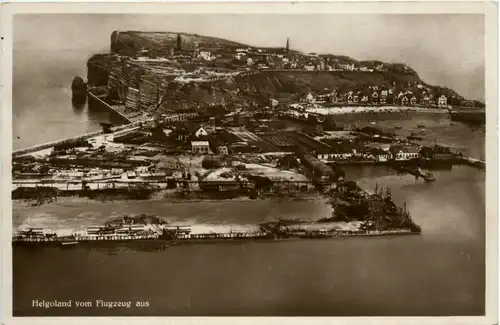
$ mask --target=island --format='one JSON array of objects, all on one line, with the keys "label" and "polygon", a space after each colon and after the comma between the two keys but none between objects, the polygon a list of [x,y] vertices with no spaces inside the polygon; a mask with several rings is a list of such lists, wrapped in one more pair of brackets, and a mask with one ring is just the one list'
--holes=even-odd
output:
[{"label": "island", "polygon": [[[328,198],[333,211],[329,217],[306,220],[280,218],[235,231],[197,231],[195,225],[174,223],[155,215],[124,216],[62,235],[37,227],[18,228],[13,238],[13,244],[41,244],[74,245],[104,242],[141,241],[185,242],[215,240],[312,238],[419,234],[423,231],[412,219],[406,205],[399,207],[394,203],[388,188],[363,189],[346,174],[343,166],[362,164],[384,165],[427,183],[439,181],[427,168],[434,166],[465,164],[484,169],[484,159],[469,157],[449,147],[426,138],[426,125],[418,125],[406,130],[396,124],[389,130],[377,127],[376,116],[403,116],[407,114],[441,114],[449,119],[471,123],[484,123],[484,104],[461,96],[450,88],[431,85],[422,80],[414,69],[404,64],[357,60],[343,55],[304,53],[292,49],[288,38],[283,47],[267,48],[246,45],[223,39],[184,33],[126,31],[115,31],[111,36],[110,53],[93,55],[87,62],[88,72],[86,81],[77,76],[72,83],[73,97],[79,100],[87,93],[90,105],[107,107],[123,119],[120,125],[103,124],[100,131],[19,150],[13,153],[13,200],[24,200],[35,206],[49,204],[63,197],[83,197],[98,200],[148,200],[159,193],[168,201],[225,200],[244,197],[251,200],[319,197]],[[358,126],[351,122],[356,114],[374,118],[369,126]]]}]

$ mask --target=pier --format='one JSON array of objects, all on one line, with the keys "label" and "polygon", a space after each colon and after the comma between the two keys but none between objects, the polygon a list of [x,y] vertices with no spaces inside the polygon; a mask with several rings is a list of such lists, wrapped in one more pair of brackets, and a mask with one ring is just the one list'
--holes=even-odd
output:
[{"label": "pier", "polygon": [[35,233],[30,231],[26,232],[22,232],[13,236],[12,241],[12,245],[29,244],[47,245],[54,244],[64,246],[83,244],[95,244],[109,242],[142,242],[146,241],[153,242],[164,242],[193,243],[214,242],[226,242],[240,240],[254,240],[265,239],[273,241],[275,240],[298,239],[330,239],[342,237],[371,237],[405,235],[419,235],[420,233],[407,228],[382,230],[340,230],[324,228],[312,230],[305,228],[290,229],[284,228],[279,231],[272,230],[261,227],[260,231],[229,232],[219,233],[214,232],[204,233],[193,233],[189,230],[180,229],[170,228],[172,229],[164,228],[160,231],[152,232],[121,234],[75,234],[61,237],[54,234]]},{"label": "pier", "polygon": [[[78,191],[85,190],[90,191],[94,190],[117,189],[135,189],[140,188],[161,190],[169,188],[170,184],[175,184],[175,188],[184,188],[188,189],[192,185],[198,186],[208,192],[225,191],[234,188],[255,188],[255,183],[251,181],[230,182],[218,181],[205,181],[174,179],[146,181],[148,180],[137,180],[127,181],[119,179],[93,180],[73,180],[51,179],[45,179],[43,180],[14,180],[12,183],[12,190],[19,188],[52,188],[63,191]],[[287,192],[295,190],[300,190],[314,185],[313,181],[295,181],[279,180],[273,182],[268,186],[261,188],[262,191],[270,190],[277,187],[280,192]]]},{"label": "pier", "polygon": [[425,173],[425,174],[417,167],[411,167],[395,164],[391,164],[391,166],[399,172],[402,173],[406,173],[415,176],[417,180],[419,177],[423,179],[427,182],[431,182],[435,181],[434,175],[431,173]]},{"label": "pier", "polygon": [[[63,139],[57,140],[36,145],[21,149],[14,150],[12,154],[12,158],[15,158],[31,154],[40,151],[53,148],[54,146],[76,141],[87,140],[105,134],[103,130],[98,130],[100,131],[96,131],[84,134]],[[143,122],[133,122],[133,123],[112,127],[110,130],[112,133],[126,130],[130,128],[135,128]]]}]

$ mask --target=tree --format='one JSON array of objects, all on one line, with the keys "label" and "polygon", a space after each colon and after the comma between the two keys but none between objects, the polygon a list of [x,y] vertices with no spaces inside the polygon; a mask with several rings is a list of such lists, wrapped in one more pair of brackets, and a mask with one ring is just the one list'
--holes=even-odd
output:
[{"label": "tree", "polygon": [[220,168],[221,166],[220,160],[219,162],[218,160],[208,157],[207,157],[203,159],[202,164],[202,168],[207,169],[213,169]]}]

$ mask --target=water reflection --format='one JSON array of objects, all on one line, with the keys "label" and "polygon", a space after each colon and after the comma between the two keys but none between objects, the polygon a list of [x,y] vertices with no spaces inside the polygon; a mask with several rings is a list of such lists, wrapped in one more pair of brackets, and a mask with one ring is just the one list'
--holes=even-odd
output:
[{"label": "water reflection", "polygon": [[80,115],[83,113],[87,103],[87,97],[85,96],[73,96],[71,102],[72,100],[72,105],[75,115]]}]

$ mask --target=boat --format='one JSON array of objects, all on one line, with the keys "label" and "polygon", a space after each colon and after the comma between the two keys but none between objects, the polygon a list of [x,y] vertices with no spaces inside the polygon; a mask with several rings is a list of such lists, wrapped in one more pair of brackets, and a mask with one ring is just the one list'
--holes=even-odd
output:
[{"label": "boat", "polygon": [[419,128],[425,128],[425,126],[420,124],[416,126]]},{"label": "boat", "polygon": [[62,241],[61,244],[61,246],[73,246],[78,244],[78,241]]},{"label": "boat", "polygon": [[427,173],[423,175],[424,180],[427,182],[434,182],[436,180],[433,174],[431,173]]},{"label": "boat", "polygon": [[375,125],[377,123],[375,122],[370,122],[371,125]]},{"label": "boat", "polygon": [[395,126],[395,129],[402,129],[402,127],[400,126]]}]

